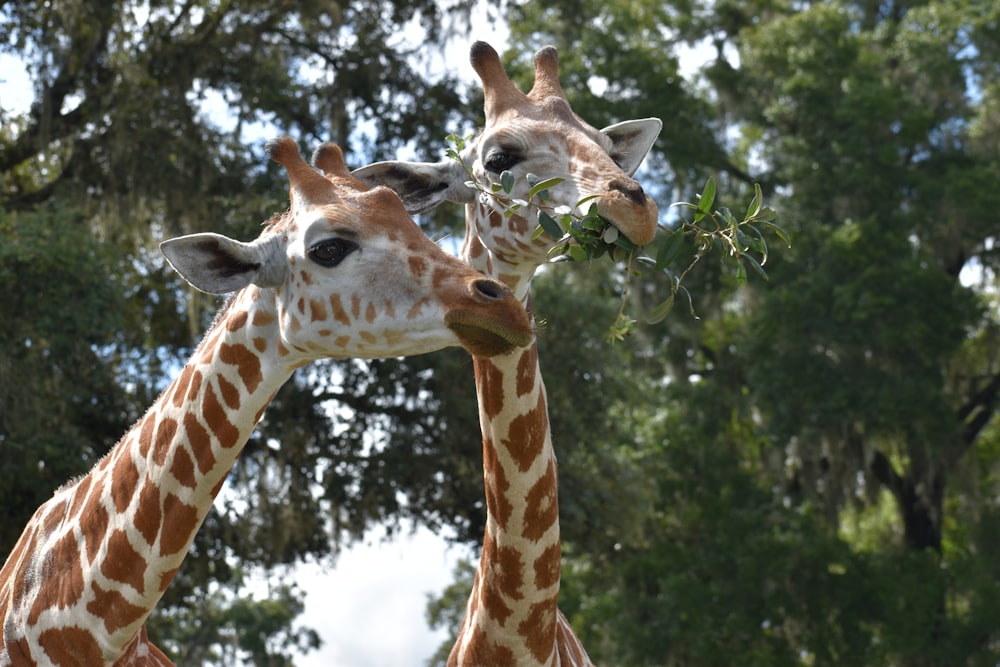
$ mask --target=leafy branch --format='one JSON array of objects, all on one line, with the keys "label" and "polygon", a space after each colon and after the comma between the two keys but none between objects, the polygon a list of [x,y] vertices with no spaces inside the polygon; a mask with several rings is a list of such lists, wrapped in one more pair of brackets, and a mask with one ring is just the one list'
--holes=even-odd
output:
[{"label": "leafy branch", "polygon": [[[715,208],[716,183],[710,176],[695,203],[677,202],[672,205],[690,213],[690,220],[681,215],[674,227],[659,226],[667,233],[658,246],[637,246],[620,233],[618,229],[598,214],[594,195],[582,199],[573,207],[551,205],[549,190],[563,182],[562,178],[542,178],[530,173],[526,175],[529,189],[527,200],[511,197],[516,178],[511,171],[502,171],[499,182],[485,186],[476,180],[471,167],[465,166],[470,178],[466,185],[478,191],[482,202],[494,201],[502,210],[506,219],[525,209],[535,208],[538,225],[531,238],[536,239],[545,234],[557,241],[548,254],[549,261],[592,261],[606,255],[613,261],[624,263],[625,279],[620,308],[607,338],[611,342],[622,340],[631,333],[636,323],[625,311],[633,279],[642,275],[641,267],[665,274],[669,280],[670,294],[650,311],[646,321],[653,324],[663,321],[671,312],[678,294],[686,299],[691,316],[697,318],[690,293],[684,285],[684,280],[698,262],[715,249],[722,251],[722,261],[734,265],[737,284],[745,286],[748,276],[747,268],[766,280],[765,267],[769,254],[765,231],[771,232],[789,247],[791,238],[775,221],[777,213],[763,204],[763,195],[759,184],[754,184],[754,194],[741,220],[727,207]],[[451,134],[447,140],[455,147],[447,151],[448,156],[461,162],[460,154],[466,140]],[[690,239],[695,252],[681,269],[676,266],[685,246],[684,239]],[[587,212],[582,216],[575,213],[588,203]]]}]

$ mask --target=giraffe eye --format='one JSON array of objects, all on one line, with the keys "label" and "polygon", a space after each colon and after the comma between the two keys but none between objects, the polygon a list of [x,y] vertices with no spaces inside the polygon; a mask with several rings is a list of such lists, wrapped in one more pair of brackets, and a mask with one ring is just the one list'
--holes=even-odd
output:
[{"label": "giraffe eye", "polygon": [[493,173],[498,174],[513,167],[519,161],[518,157],[508,152],[499,149],[495,149],[488,154],[484,161],[484,167],[489,171]]},{"label": "giraffe eye", "polygon": [[322,266],[329,268],[336,266],[352,252],[360,248],[356,243],[340,238],[333,238],[317,242],[309,249],[308,255],[313,261]]}]

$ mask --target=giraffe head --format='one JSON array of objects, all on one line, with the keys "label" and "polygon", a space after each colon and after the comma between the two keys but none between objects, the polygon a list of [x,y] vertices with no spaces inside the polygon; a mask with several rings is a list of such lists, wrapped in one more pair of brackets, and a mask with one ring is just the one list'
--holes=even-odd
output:
[{"label": "giraffe head", "polygon": [[524,210],[509,218],[488,213],[499,208],[495,201],[477,202],[477,192],[466,185],[468,167],[488,191],[490,184],[499,183],[502,172],[511,171],[515,177],[512,197],[526,200],[530,186],[526,177],[530,172],[541,178],[563,177],[564,181],[550,190],[550,205],[574,208],[583,198],[595,196],[576,211],[581,216],[594,201],[601,216],[616,226],[631,241],[639,246],[650,242],[656,233],[658,213],[655,203],[632,177],[660,132],[663,123],[655,118],[625,121],[597,131],[573,112],[560,86],[557,51],[549,46],[538,51],[534,56],[535,80],[532,89],[526,95],[509,79],[495,50],[484,42],[477,42],[471,49],[471,62],[482,83],[485,95],[485,126],[462,152],[462,165],[453,159],[435,163],[380,162],[357,170],[353,173],[368,184],[385,184],[399,192],[408,210],[415,213],[430,209],[446,201],[483,206],[483,214],[476,218],[477,229],[468,230],[490,253],[508,263],[541,265],[553,242],[550,238],[530,239],[537,222],[537,212]]},{"label": "giraffe head", "polygon": [[318,148],[312,161],[322,173],[305,163],[293,139],[284,136],[266,144],[270,157],[285,167],[290,180],[290,210],[273,218],[259,238],[249,244],[211,233],[194,234],[164,241],[160,247],[170,264],[197,289],[217,294],[246,290],[250,299],[272,300],[282,339],[281,348],[302,362],[321,357],[390,357],[424,353],[459,344],[476,356],[492,356],[530,343],[534,333],[523,307],[507,287],[478,273],[440,248],[419,229],[393,191],[384,187],[370,188],[350,175],[338,146],[328,143]]}]

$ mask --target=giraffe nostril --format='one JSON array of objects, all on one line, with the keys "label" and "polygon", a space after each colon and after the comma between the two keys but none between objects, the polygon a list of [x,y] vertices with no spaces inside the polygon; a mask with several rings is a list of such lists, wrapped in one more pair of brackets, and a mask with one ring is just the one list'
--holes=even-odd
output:
[{"label": "giraffe nostril", "polygon": [[624,195],[637,204],[643,204],[646,198],[646,194],[640,184],[633,179],[617,178],[608,183],[608,188],[622,192]]},{"label": "giraffe nostril", "polygon": [[498,282],[487,279],[477,279],[470,285],[474,292],[491,300],[500,300],[511,295],[511,291],[505,286]]}]

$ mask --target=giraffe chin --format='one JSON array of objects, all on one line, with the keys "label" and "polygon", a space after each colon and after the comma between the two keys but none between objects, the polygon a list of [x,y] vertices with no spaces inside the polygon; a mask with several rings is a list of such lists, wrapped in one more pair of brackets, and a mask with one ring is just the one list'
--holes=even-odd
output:
[{"label": "giraffe chin", "polygon": [[519,347],[527,347],[534,340],[534,332],[529,328],[519,328],[510,326],[496,319],[487,318],[464,311],[452,311],[446,315],[446,325],[459,339],[461,343],[472,355],[485,358],[508,353]]}]

